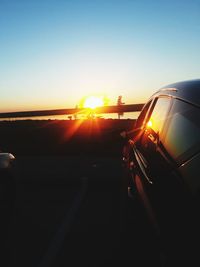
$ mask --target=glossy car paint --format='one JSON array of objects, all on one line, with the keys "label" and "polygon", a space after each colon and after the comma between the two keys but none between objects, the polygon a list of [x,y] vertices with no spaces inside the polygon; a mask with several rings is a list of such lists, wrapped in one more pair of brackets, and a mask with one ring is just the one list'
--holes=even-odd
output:
[{"label": "glossy car paint", "polygon": [[[200,146],[200,80],[191,80],[172,84],[162,88],[154,94],[143,108],[135,126],[137,133],[133,138],[134,143],[132,146],[133,159],[135,168],[134,169],[133,181],[141,200],[145,207],[149,216],[151,222],[156,226],[158,231],[164,231],[168,233],[176,230],[185,231],[191,221],[196,225],[197,217],[200,207]],[[157,109],[157,115],[158,117],[163,115],[164,119],[160,121],[156,127],[156,133],[152,127],[152,122],[148,124],[159,100],[161,103]],[[161,111],[166,104],[165,112]],[[187,107],[182,112],[181,107]],[[180,155],[180,151],[185,152]]]}]

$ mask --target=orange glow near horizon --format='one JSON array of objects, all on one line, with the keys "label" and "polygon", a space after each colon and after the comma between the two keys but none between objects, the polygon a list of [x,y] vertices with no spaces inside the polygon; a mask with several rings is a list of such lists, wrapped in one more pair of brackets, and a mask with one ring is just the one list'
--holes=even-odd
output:
[{"label": "orange glow near horizon", "polygon": [[85,108],[89,108],[94,109],[98,107],[104,106],[104,102],[102,97],[92,96],[87,97],[84,101],[83,106]]},{"label": "orange glow near horizon", "polygon": [[[98,123],[95,119],[95,108],[102,106],[104,106],[106,103],[106,98],[104,98],[100,96],[90,96],[83,98],[79,106],[86,109],[84,113],[79,113],[85,115],[85,119],[75,120],[71,127],[67,129],[65,133],[64,138],[65,141],[71,139],[76,133],[79,129],[81,127],[85,127],[84,134],[86,134],[86,136],[90,136],[90,134],[94,131],[98,132],[99,134],[99,127]],[[79,114],[78,112],[77,115]]]}]

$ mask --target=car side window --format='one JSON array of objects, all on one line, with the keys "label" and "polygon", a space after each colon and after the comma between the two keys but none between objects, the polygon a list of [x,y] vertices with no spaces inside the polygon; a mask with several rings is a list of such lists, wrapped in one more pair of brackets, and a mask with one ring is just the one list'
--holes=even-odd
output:
[{"label": "car side window", "polygon": [[190,104],[177,99],[175,99],[170,113],[168,125],[165,137],[163,141],[163,144],[166,150],[170,155],[174,159],[179,163],[182,163],[195,153],[199,151],[200,147],[200,108],[194,106]]},{"label": "car side window", "polygon": [[150,107],[152,103],[152,100],[148,102],[144,107],[138,117],[135,124],[135,128],[141,128],[143,125],[148,112]]},{"label": "car side window", "polygon": [[144,128],[143,134],[141,136],[140,145],[144,152],[146,151],[146,152],[150,153],[157,148],[156,147],[156,146],[158,142],[161,138],[161,133],[166,121],[166,119],[169,109],[171,105],[171,98],[167,97],[161,97],[156,100],[153,109],[148,119]]},{"label": "car side window", "polygon": [[152,129],[154,133],[158,136],[159,136],[166,121],[166,117],[169,110],[171,99],[167,97],[162,97],[158,98],[153,110],[149,119],[147,123],[147,128],[148,128]]}]

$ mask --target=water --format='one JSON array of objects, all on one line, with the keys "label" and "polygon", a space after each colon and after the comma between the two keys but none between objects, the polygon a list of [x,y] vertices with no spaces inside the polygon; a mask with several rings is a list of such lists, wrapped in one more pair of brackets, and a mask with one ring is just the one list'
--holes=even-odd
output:
[{"label": "water", "polygon": [[[28,117],[14,118],[16,117],[10,118],[0,118],[0,121],[8,121],[25,120],[64,120],[75,119],[74,115],[52,115],[50,116],[38,116]],[[118,119],[118,114],[116,113],[113,113],[109,114],[97,114],[93,117],[99,118],[108,119]],[[123,116],[120,116],[120,119],[137,119],[138,116],[140,112],[126,112],[128,113],[124,113]],[[86,115],[81,114],[76,116],[76,119],[85,119],[87,118]]]}]

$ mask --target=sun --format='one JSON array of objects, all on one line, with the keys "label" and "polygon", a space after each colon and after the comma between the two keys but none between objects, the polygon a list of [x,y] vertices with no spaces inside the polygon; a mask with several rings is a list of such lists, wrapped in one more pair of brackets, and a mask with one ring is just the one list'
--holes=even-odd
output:
[{"label": "sun", "polygon": [[149,128],[152,128],[152,124],[153,125],[151,120],[149,120],[147,124],[148,129]]},{"label": "sun", "polygon": [[84,100],[83,107],[86,108],[94,109],[98,107],[104,106],[104,101],[102,97],[94,96],[90,96],[88,97]]}]

